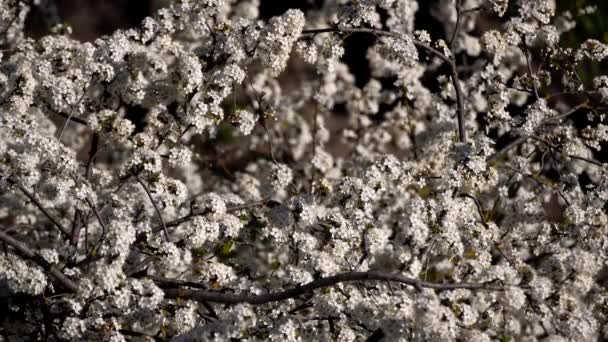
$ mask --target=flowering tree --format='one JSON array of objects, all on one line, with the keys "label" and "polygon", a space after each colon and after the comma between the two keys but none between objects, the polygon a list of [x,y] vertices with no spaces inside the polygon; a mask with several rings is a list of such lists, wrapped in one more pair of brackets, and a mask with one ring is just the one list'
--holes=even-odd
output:
[{"label": "flowering tree", "polygon": [[[58,23],[39,41],[24,37],[23,28],[32,1],[4,0],[0,2],[0,278],[0,342],[17,337],[33,340],[179,340],[396,341],[501,340],[589,341],[608,337],[607,233],[608,165],[597,161],[607,140],[608,75],[583,79],[579,70],[608,58],[608,46],[591,39],[575,49],[560,46],[560,35],[574,28],[576,17],[590,14],[594,8],[556,14],[554,0],[441,0],[432,12],[445,26],[444,38],[416,29],[417,0],[325,0],[306,13],[296,8],[265,21],[259,19],[259,0],[177,0],[137,26],[84,44],[70,37],[71,27]],[[359,88],[352,71],[342,60],[346,37],[369,36],[375,40],[366,55],[372,78]]]}]

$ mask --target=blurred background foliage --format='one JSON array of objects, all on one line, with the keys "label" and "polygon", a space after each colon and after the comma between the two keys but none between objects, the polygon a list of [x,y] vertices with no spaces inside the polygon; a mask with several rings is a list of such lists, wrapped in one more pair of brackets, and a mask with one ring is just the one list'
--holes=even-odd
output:
[{"label": "blurred background foliage", "polygon": [[562,45],[570,47],[574,47],[579,45],[587,39],[595,39],[608,44],[608,0],[557,0],[557,13],[569,10],[572,14],[576,14],[581,10],[588,6],[593,6],[597,7],[597,11],[593,14],[584,16],[577,18],[577,25],[575,29],[567,33],[562,36]]}]

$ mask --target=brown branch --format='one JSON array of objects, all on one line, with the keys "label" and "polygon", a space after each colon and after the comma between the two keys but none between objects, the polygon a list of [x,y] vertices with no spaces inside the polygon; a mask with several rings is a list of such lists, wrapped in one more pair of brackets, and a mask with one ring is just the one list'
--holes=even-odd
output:
[{"label": "brown branch", "polygon": [[54,266],[50,264],[42,257],[24,243],[13,238],[4,232],[0,230],[0,239],[6,244],[13,247],[22,257],[32,260],[35,262],[51,275],[54,279],[66,289],[72,292],[78,292],[78,285],[66,276],[58,269]]},{"label": "brown branch", "polygon": [[165,235],[166,242],[167,241],[169,241],[169,237],[166,225],[161,212],[153,198],[151,193],[149,189],[143,181],[136,174],[135,177],[136,181],[140,184],[145,191],[149,198],[156,212],[158,217],[161,224],[161,227]]},{"label": "brown branch", "polygon": [[423,281],[411,278],[398,274],[379,271],[370,271],[366,272],[352,272],[340,273],[333,276],[318,279],[309,283],[278,292],[258,295],[248,293],[240,294],[233,294],[214,291],[180,288],[183,282],[178,280],[173,282],[169,279],[163,279],[158,285],[164,288],[166,298],[178,299],[177,298],[193,300],[204,302],[211,302],[229,304],[247,303],[257,305],[280,301],[298,297],[311,292],[317,289],[333,286],[339,283],[361,281],[383,281],[400,283],[418,288],[426,288],[440,290],[447,290],[464,289],[475,290],[504,291],[506,287],[502,286],[491,285],[487,283],[435,283]]},{"label": "brown branch", "polygon": [[456,8],[457,15],[456,24],[450,40],[449,43],[450,48],[452,51],[454,55],[454,44],[458,34],[460,30],[462,19],[462,0],[456,0],[455,8]]},{"label": "brown branch", "polygon": [[77,117],[72,116],[70,117],[69,115],[62,112],[58,112],[52,111],[51,112],[60,116],[66,119],[82,125],[87,126],[89,126],[88,125],[87,121]]},{"label": "brown branch", "polygon": [[[449,67],[453,85],[456,93],[458,126],[460,141],[466,144],[466,130],[464,124],[464,97],[458,76],[456,65],[450,58],[438,50],[425,43],[415,40],[413,40],[413,44],[417,47],[426,51],[434,55],[440,59]],[[362,33],[373,34],[379,36],[387,36],[403,40],[407,40],[405,35],[395,32],[386,31],[377,29],[340,27],[333,28],[328,28],[308,30],[301,31],[303,35],[310,34],[314,35],[324,33],[336,33],[340,32],[347,33]]]},{"label": "brown branch", "polygon": [[[99,223],[102,229],[102,235],[99,241],[103,240],[106,234],[107,230],[107,229],[94,202],[87,196],[85,200],[93,212]],[[76,175],[72,174],[71,176],[77,186],[80,186]]]},{"label": "brown branch", "polygon": [[71,235],[69,230],[65,227],[58,221],[50,215],[50,214],[35,197],[35,196],[26,189],[20,184],[14,180],[9,177],[8,182],[13,184],[25,194],[36,207],[56,226],[64,235],[68,237]]},{"label": "brown branch", "polygon": [[531,59],[530,52],[524,38],[522,41],[524,47],[523,51],[525,56],[528,72],[530,76],[532,83],[534,94],[537,100],[540,99],[538,87],[536,83],[536,77],[533,71],[531,63]]},{"label": "brown branch", "polygon": [[[91,141],[91,146],[89,152],[89,158],[84,172],[85,178],[89,179],[91,174],[93,163],[98,151],[99,141],[99,133],[93,133]],[[76,246],[78,245],[78,239],[82,225],[82,214],[80,210],[76,209],[72,226],[71,240],[70,241],[71,245]]]}]

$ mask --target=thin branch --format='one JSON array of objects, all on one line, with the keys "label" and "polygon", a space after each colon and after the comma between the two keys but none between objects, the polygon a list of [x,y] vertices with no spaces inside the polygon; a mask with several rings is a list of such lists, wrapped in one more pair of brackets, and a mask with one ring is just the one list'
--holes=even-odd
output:
[{"label": "thin branch", "polygon": [[[490,163],[499,159],[510,150],[526,142],[529,136],[520,136],[516,132],[516,139],[487,159],[487,162]],[[580,109],[585,107],[588,105],[588,101],[584,101],[569,110],[568,112],[560,114],[544,119],[537,127],[541,127],[546,124],[556,121],[558,121],[571,115]],[[593,164],[603,166],[595,161]],[[574,159],[579,159],[584,160],[579,157]]]},{"label": "thin branch", "polygon": [[[449,67],[453,85],[456,93],[458,126],[459,128],[459,138],[462,143],[466,143],[467,140],[464,119],[464,98],[463,93],[458,76],[456,65],[450,58],[438,50],[425,43],[415,40],[413,40],[413,44],[419,48],[425,50],[429,53],[434,55],[443,61]],[[302,35],[312,34],[314,35],[324,33],[365,33],[380,36],[386,36],[400,39],[405,41],[408,40],[406,36],[400,33],[381,30],[378,29],[362,28],[336,27],[334,28],[327,28],[307,30],[302,31]]]},{"label": "thin branch", "polygon": [[[99,241],[103,240],[106,234],[107,230],[107,228],[104,223],[98,211],[95,203],[87,196],[86,195],[85,200],[92,211],[93,210],[94,214],[98,221],[102,229],[102,234],[99,240]],[[75,174],[71,174],[71,176],[77,186],[80,186],[76,175]]]},{"label": "thin branch", "polygon": [[175,284],[170,284],[169,280],[165,279],[161,285],[165,287],[164,290],[166,297],[175,299],[179,298],[192,300],[230,304],[246,303],[258,305],[285,300],[298,297],[304,294],[310,293],[317,289],[329,287],[344,282],[369,281],[381,281],[394,282],[412,286],[418,288],[426,288],[440,290],[447,290],[464,289],[475,290],[504,291],[506,287],[502,286],[491,285],[487,283],[446,283],[446,284],[421,281],[398,274],[379,271],[370,271],[366,272],[350,272],[342,273],[327,277],[318,279],[309,283],[278,292],[258,295],[248,293],[240,294],[233,294],[214,291],[179,288],[181,281],[176,281]]},{"label": "thin branch", "polygon": [[8,182],[13,184],[25,194],[36,207],[56,226],[65,236],[69,237],[71,232],[54,218],[50,214],[35,197],[35,196],[26,189],[20,184],[10,178],[9,178]]},{"label": "thin branch", "polygon": [[315,173],[316,173],[315,168],[313,164],[313,161],[315,157],[317,149],[316,147],[317,143],[318,127],[318,106],[315,102],[315,114],[313,118],[314,121],[313,124],[312,150],[310,163],[311,165],[311,177],[310,182],[309,193],[312,195],[314,191]]},{"label": "thin branch", "polygon": [[464,197],[466,197],[474,201],[475,204],[483,226],[488,230],[489,226],[486,220],[484,215],[483,210],[479,201],[476,197],[467,193],[461,193],[460,195]]},{"label": "thin branch", "polygon": [[96,81],[92,78],[90,83],[80,97],[76,104],[75,104],[71,107],[70,112],[59,134],[58,139],[60,141],[68,124],[71,120],[76,106],[80,105],[85,96],[91,88],[95,82]]},{"label": "thin branch", "polygon": [[[480,217],[483,226],[487,229],[489,229],[489,226],[485,217],[483,211],[481,204],[477,198],[477,197],[467,193],[461,193],[461,196],[463,196],[473,200],[477,208],[478,214]],[[498,245],[498,243],[494,243],[494,247],[499,253],[511,266],[511,267],[515,269],[515,267],[511,260],[506,256]]]},{"label": "thin branch", "polygon": [[564,201],[568,207],[571,205],[569,201],[559,187],[551,185],[546,182],[531,174],[526,173],[513,167],[509,166],[503,166],[504,168],[514,172],[531,179],[540,184],[548,188],[556,191]]},{"label": "thin branch", "polygon": [[56,114],[66,119],[82,125],[87,126],[89,126],[88,125],[87,121],[77,117],[71,116],[62,112],[58,112],[52,111],[51,112]]},{"label": "thin branch", "polygon": [[275,165],[279,165],[278,164],[277,160],[274,154],[273,139],[267,124],[266,119],[263,107],[263,99],[254,87],[249,80],[247,82],[252,91],[256,96],[249,96],[251,101],[254,108],[257,112],[259,119],[260,124],[263,128],[267,136],[268,142],[268,147],[271,160]]},{"label": "thin branch", "polygon": [[532,82],[534,93],[535,96],[537,100],[540,99],[537,83],[536,85],[536,77],[533,71],[531,63],[531,58],[528,47],[526,43],[525,38],[521,40],[524,46],[523,53],[524,51],[524,53],[529,74]]},{"label": "thin branch", "polygon": [[[85,178],[89,179],[91,174],[93,163],[98,151],[99,141],[99,133],[94,133],[91,139],[91,146],[89,152],[89,158],[85,170]],[[72,225],[72,230],[70,243],[74,246],[78,246],[78,239],[82,225],[82,212],[78,209],[76,209]]]},{"label": "thin branch", "polygon": [[595,165],[599,167],[603,167],[603,164],[599,162],[592,159],[587,158],[571,154],[564,153],[564,151],[560,148],[549,141],[540,137],[531,135],[532,136],[528,136],[528,138],[535,140],[544,144],[550,148],[556,150],[566,156],[572,159],[575,159],[587,162],[591,164]]},{"label": "thin branch", "polygon": [[451,50],[454,51],[454,44],[458,34],[460,30],[462,18],[462,0],[455,0],[455,6],[457,15],[455,28],[450,39],[449,44]]},{"label": "thin branch", "polygon": [[169,236],[166,225],[161,212],[153,198],[151,193],[149,189],[145,183],[136,175],[135,178],[145,191],[149,198],[156,212],[162,227],[163,233],[164,231],[166,241],[169,241]]},{"label": "thin branch", "polygon": [[54,266],[50,264],[33,250],[24,243],[13,238],[2,231],[0,231],[0,240],[1,240],[8,245],[13,247],[21,256],[32,260],[42,267],[44,269],[59,283],[66,289],[72,292],[78,292],[78,285],[66,276]]}]

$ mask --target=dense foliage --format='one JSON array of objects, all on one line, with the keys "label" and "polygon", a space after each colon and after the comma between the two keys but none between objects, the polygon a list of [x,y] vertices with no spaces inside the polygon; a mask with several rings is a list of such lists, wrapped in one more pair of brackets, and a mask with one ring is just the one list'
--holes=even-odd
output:
[{"label": "dense foliage", "polygon": [[[608,46],[591,38],[574,48],[560,44],[560,37],[575,28],[577,18],[592,14],[594,7],[557,13],[555,0],[438,0],[431,14],[444,25],[446,36],[434,36],[416,27],[417,0],[324,0],[305,12],[295,8],[268,20],[259,20],[259,0],[176,0],[136,26],[87,43],[72,39],[69,25],[56,22],[42,39],[26,38],[22,29],[32,5],[51,11],[50,1],[0,0],[0,283],[0,341],[25,340],[145,341],[149,340],[412,341],[590,341],[608,338],[608,164],[603,163],[608,139],[608,75],[581,76],[579,71],[608,58]],[[355,73],[344,61],[345,40],[356,36],[374,39],[366,55],[371,78],[360,88]]]}]

